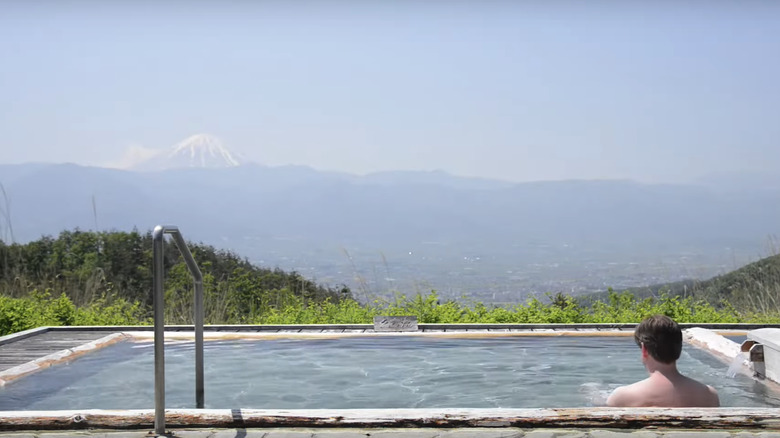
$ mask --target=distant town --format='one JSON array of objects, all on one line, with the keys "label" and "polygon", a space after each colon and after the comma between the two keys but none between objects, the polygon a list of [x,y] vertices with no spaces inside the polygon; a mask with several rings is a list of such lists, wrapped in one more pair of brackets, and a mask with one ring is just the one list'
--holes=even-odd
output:
[{"label": "distant town", "polygon": [[[705,279],[728,272],[764,256],[747,251],[728,248],[713,252],[692,251],[668,255],[614,254],[563,247],[524,254],[492,254],[486,249],[482,251],[460,251],[438,243],[430,243],[412,247],[406,253],[398,251],[392,253],[363,249],[348,249],[332,250],[329,260],[323,252],[289,252],[280,250],[262,258],[249,258],[256,264],[297,271],[306,276],[329,285],[346,284],[360,300],[388,299],[400,294],[409,296],[434,290],[444,299],[470,300],[495,304],[511,304],[523,302],[532,297],[544,299],[549,295],[560,292],[574,296],[611,289],[620,290],[690,279]],[[250,255],[253,251],[251,246],[245,249]]]}]

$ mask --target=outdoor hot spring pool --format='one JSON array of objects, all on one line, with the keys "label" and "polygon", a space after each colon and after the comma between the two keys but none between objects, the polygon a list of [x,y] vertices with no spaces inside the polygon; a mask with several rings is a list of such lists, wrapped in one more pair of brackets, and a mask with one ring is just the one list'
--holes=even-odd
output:
[{"label": "outdoor hot spring pool", "polygon": [[[543,408],[600,406],[614,387],[647,377],[632,337],[513,336],[468,338],[417,336],[383,336],[317,339],[233,340],[209,341],[205,342],[205,408],[308,409],[397,408]],[[153,343],[124,341],[9,383],[0,389],[0,410],[113,409],[146,409],[154,407],[154,376]],[[727,377],[727,367],[708,353],[686,344],[679,365],[680,371],[718,388],[723,407],[780,407],[780,395],[771,387],[745,376]],[[194,343],[181,341],[166,343],[166,408],[194,408]]]}]

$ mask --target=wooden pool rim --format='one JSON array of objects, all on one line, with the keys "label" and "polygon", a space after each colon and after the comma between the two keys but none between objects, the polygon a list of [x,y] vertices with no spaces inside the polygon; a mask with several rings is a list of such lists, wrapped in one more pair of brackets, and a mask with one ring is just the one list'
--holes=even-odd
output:
[{"label": "wooden pool rim", "polygon": [[[780,410],[772,408],[559,408],[555,409],[378,409],[300,410],[216,409],[166,409],[166,425],[168,429],[221,428],[350,428],[371,429],[398,428],[514,428],[529,429],[545,428],[568,429],[686,429],[755,430],[780,431]],[[50,411],[0,411],[0,431],[46,430],[106,429],[121,430],[154,428],[154,409],[142,410],[72,410]]]},{"label": "wooden pool rim", "polygon": [[[419,331],[406,333],[419,334],[423,333],[456,331],[461,332],[474,331],[499,332],[527,332],[531,334],[542,334],[548,332],[570,331],[574,332],[583,330],[612,332],[617,331],[633,331],[637,324],[633,323],[541,324],[512,324],[508,323],[474,324],[469,323],[458,324],[419,323]],[[204,325],[204,332],[286,332],[290,333],[301,332],[353,332],[374,333],[372,324],[292,324],[286,325],[268,324],[266,325]],[[154,326],[149,325],[145,326],[48,326],[35,328],[0,337],[0,345],[2,345],[50,331],[84,331],[107,332],[153,332]],[[682,329],[697,327],[718,331],[741,332],[762,328],[780,328],[780,324],[726,323],[679,323]],[[193,325],[165,325],[166,332],[179,332],[194,331]]]},{"label": "wooden pool rim", "polygon": [[[462,338],[571,336],[576,337],[609,336],[631,337],[636,324],[419,324],[418,331],[398,332],[374,332],[372,324],[301,324],[297,325],[210,325],[204,327],[204,341],[235,339],[321,339],[351,337],[388,337],[411,336],[452,337]],[[0,337],[0,347],[20,340],[27,339],[49,332],[88,331],[106,335],[76,347],[55,351],[14,367],[0,371],[0,386],[57,364],[72,360],[82,355],[108,346],[123,340],[131,340],[135,342],[154,342],[153,326],[52,326],[38,328]],[[762,324],[681,324],[681,328],[705,328],[724,335],[744,335],[749,330],[768,327],[780,327],[780,325]],[[194,339],[194,327],[190,325],[166,325],[165,341],[185,341]],[[721,360],[731,360],[720,352],[707,349]],[[708,346],[693,342],[700,348]]]},{"label": "wooden pool rim", "polygon": [[[505,427],[529,429],[541,428],[580,429],[682,429],[763,430],[780,431],[780,409],[776,408],[610,408],[595,407],[591,408],[521,409],[414,409],[264,410],[239,408],[231,409],[166,409],[166,426],[171,429],[198,428],[383,428],[498,428]],[[247,338],[270,339],[281,337],[311,338],[365,336],[451,336],[458,337],[513,336],[631,336],[636,324],[419,324],[419,331],[399,333],[375,333],[371,324],[303,325],[213,325],[205,327],[205,339]],[[91,410],[21,411],[0,411],[0,431],[99,429],[150,429],[154,427],[154,410]],[[39,358],[36,366],[41,369],[84,353],[129,338],[142,342],[153,335],[153,326],[81,326],[77,327],[40,327],[0,338],[0,346],[51,331],[92,331],[106,335],[82,346]],[[683,329],[699,327],[727,335],[742,335],[753,329],[780,326],[775,324],[680,324]],[[192,336],[193,326],[166,326],[166,340],[186,339]],[[38,370],[28,366],[17,378]]]}]

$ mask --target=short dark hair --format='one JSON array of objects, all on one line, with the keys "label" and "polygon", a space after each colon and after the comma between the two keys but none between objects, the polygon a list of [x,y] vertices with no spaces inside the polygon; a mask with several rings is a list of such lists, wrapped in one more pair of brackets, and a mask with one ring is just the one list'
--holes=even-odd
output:
[{"label": "short dark hair", "polygon": [[664,315],[655,315],[644,319],[636,328],[634,334],[634,338],[638,346],[644,345],[648,352],[652,357],[660,362],[668,364],[677,361],[681,355],[682,345],[682,333],[678,324],[670,318]]}]

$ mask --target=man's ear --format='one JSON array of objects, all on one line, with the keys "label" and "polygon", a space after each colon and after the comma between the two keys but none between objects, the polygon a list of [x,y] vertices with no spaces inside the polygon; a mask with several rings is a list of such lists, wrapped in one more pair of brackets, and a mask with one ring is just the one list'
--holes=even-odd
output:
[{"label": "man's ear", "polygon": [[649,353],[645,346],[643,342],[640,345],[641,350],[643,359],[646,359],[648,356],[649,358]]}]

